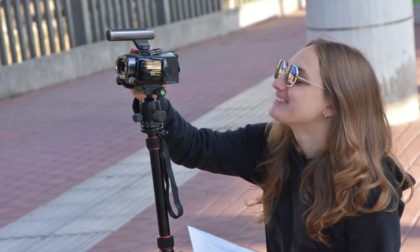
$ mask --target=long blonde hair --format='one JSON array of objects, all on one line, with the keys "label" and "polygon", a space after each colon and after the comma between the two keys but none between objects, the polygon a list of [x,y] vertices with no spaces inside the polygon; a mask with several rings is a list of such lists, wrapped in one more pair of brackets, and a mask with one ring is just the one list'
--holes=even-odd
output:
[{"label": "long blonde hair", "polygon": [[[327,120],[332,120],[330,133],[327,140],[328,145],[324,155],[310,162],[301,176],[300,197],[304,204],[309,206],[303,217],[309,236],[314,240],[328,245],[328,237],[322,231],[326,228],[330,227],[344,218],[362,213],[371,213],[384,210],[393,211],[397,208],[400,197],[400,193],[387,178],[382,163],[384,157],[397,164],[397,160],[391,156],[392,139],[391,132],[385,113],[378,80],[371,65],[361,52],[345,44],[318,39],[310,42],[307,46],[315,46],[321,70],[321,75],[325,90],[325,95],[330,101],[335,110],[336,115]],[[263,210],[260,220],[267,223],[271,217],[275,198],[279,196],[288,179],[290,171],[294,167],[289,167],[289,157],[296,143],[292,130],[288,126],[273,122],[268,128],[269,132],[268,139],[269,156],[267,160],[259,165],[259,169],[265,169],[267,176],[261,186],[264,192],[257,200],[256,204],[263,204]],[[398,170],[404,176],[400,186],[405,183],[412,187],[413,182],[398,164],[393,168]],[[374,205],[367,206],[369,192],[373,189],[377,190],[379,195]]]}]

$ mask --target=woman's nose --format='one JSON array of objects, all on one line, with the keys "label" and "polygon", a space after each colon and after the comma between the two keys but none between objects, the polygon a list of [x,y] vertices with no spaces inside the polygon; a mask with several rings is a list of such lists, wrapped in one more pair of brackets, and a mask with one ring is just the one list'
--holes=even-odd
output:
[{"label": "woman's nose", "polygon": [[273,87],[274,88],[278,90],[285,90],[287,87],[285,82],[285,78],[283,76],[279,76],[277,79],[275,79],[272,85]]}]

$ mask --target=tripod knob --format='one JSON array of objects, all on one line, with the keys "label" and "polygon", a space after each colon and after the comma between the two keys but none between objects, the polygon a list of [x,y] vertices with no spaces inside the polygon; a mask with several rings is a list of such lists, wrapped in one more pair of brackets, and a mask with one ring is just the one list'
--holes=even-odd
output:
[{"label": "tripod knob", "polygon": [[155,111],[153,114],[153,120],[156,122],[164,122],[166,119],[166,112],[164,111]]},{"label": "tripod knob", "polygon": [[133,121],[136,122],[142,122],[143,118],[143,115],[141,113],[137,113],[133,115]]}]

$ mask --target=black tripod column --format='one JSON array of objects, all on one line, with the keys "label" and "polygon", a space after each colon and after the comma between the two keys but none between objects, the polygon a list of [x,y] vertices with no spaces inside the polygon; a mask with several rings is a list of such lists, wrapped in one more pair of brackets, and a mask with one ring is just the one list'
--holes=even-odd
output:
[{"label": "black tripod column", "polygon": [[135,114],[134,121],[141,122],[141,131],[147,134],[146,144],[150,154],[151,167],[153,182],[157,217],[159,233],[157,240],[157,245],[161,252],[174,252],[174,239],[170,232],[165,192],[165,173],[163,169],[164,168],[161,162],[161,140],[159,135],[164,129],[164,122],[166,118],[166,113],[160,110],[160,105],[158,100],[153,99],[152,94],[155,92],[150,92],[146,89],[148,97],[139,103],[140,113]]},{"label": "black tripod column", "polygon": [[164,189],[164,183],[163,185],[164,177],[160,162],[160,138],[156,135],[148,135],[148,137],[146,140],[148,150],[149,148],[152,171],[154,190],[157,218],[158,222],[159,234],[157,241],[158,248],[163,252],[173,252],[174,243],[174,239],[170,232],[169,222],[168,217],[167,210],[165,202]]}]

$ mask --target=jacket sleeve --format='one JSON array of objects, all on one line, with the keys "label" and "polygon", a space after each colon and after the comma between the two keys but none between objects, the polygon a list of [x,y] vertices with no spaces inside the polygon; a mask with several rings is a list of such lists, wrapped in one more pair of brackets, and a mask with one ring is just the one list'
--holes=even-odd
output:
[{"label": "jacket sleeve", "polygon": [[266,139],[265,134],[266,128],[266,124],[262,124],[248,125],[242,128],[237,129],[224,132],[220,132],[209,129],[198,129],[182,118],[167,99],[160,98],[161,109],[167,112],[167,118],[164,124],[166,132],[165,139],[167,143],[172,161],[180,165],[191,168],[197,168],[211,172],[216,173],[241,177],[246,180],[252,183],[258,182],[261,178],[261,172],[256,171],[257,164],[263,160],[266,147]]}]

